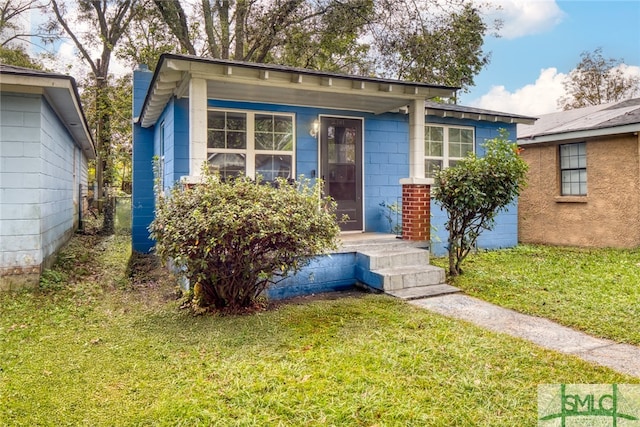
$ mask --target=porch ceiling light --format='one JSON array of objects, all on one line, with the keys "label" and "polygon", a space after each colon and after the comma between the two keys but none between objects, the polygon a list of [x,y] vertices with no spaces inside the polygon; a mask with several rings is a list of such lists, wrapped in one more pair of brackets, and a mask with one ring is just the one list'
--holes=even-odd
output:
[{"label": "porch ceiling light", "polygon": [[316,120],[314,120],[312,124],[309,132],[312,137],[317,137],[319,130],[319,122],[316,118]]}]

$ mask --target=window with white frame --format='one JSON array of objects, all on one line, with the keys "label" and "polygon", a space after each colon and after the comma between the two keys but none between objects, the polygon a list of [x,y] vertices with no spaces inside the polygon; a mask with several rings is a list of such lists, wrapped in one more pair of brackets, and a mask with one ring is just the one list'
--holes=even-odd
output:
[{"label": "window with white frame", "polygon": [[295,177],[294,162],[294,118],[293,114],[224,110],[208,110],[208,161],[211,170],[218,173],[224,178],[232,176],[246,175],[252,178],[260,176],[266,181],[272,181],[279,177],[287,179]]},{"label": "window with white frame", "polygon": [[474,153],[474,129],[469,127],[465,127],[434,125],[425,125],[425,176],[428,178],[433,178],[436,170],[454,166],[457,161],[465,157],[469,153]]},{"label": "window with white frame", "polygon": [[586,143],[582,142],[580,143],[564,144],[560,146],[561,193],[561,195],[568,196],[587,196],[587,182]]}]

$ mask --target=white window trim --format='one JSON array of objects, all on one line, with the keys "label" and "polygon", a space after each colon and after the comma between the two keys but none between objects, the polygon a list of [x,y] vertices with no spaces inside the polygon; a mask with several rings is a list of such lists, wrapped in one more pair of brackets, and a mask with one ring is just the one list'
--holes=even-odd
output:
[{"label": "white window trim", "polygon": [[[445,169],[449,167],[449,161],[452,160],[456,161],[464,159],[464,157],[449,157],[449,129],[467,129],[472,131],[473,135],[472,139],[473,141],[473,152],[475,155],[476,149],[476,142],[475,127],[471,126],[448,125],[435,123],[425,123],[425,140],[423,144],[426,142],[426,127],[439,127],[443,128],[443,156],[430,156],[425,153],[424,160],[442,160],[442,169]],[[426,169],[425,174],[426,176]]]},{"label": "white window trim", "polygon": [[[207,111],[242,113],[246,115],[246,149],[208,148],[208,141],[207,144],[207,160],[211,153],[240,154],[245,154],[245,172],[246,176],[255,179],[255,158],[256,154],[274,155],[291,154],[292,158],[292,166],[291,177],[296,179],[296,148],[297,144],[296,131],[296,114],[284,112],[256,110],[250,110],[226,108],[219,108],[208,108]],[[292,131],[293,145],[291,151],[265,150],[255,150],[255,116],[260,114],[287,116],[292,118]],[[206,125],[208,131],[208,120]]]},{"label": "white window trim", "polygon": [[[560,197],[578,197],[585,198],[588,194],[588,174],[586,160],[587,162],[587,146],[585,141],[576,142],[563,144],[558,144],[558,160],[560,187]],[[563,146],[568,146],[573,145],[577,146],[581,144],[584,146],[585,156],[585,166],[582,168],[578,167],[578,168],[563,167],[562,162],[562,156],[561,152]],[[564,171],[571,171],[575,170],[579,171],[584,170],[587,175],[584,182],[585,188],[585,193],[569,193],[565,194],[563,190],[564,187],[563,174]]]}]

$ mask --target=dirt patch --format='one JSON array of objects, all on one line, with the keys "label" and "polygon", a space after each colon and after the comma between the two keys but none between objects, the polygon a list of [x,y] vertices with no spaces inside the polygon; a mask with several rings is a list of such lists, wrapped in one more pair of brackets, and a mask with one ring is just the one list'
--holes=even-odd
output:
[{"label": "dirt patch", "polygon": [[162,302],[179,299],[182,295],[178,282],[177,277],[161,264],[160,260],[153,254],[142,254],[134,252],[130,256],[127,268],[127,275],[129,278],[132,289],[141,294],[145,295],[147,300],[158,299]]}]

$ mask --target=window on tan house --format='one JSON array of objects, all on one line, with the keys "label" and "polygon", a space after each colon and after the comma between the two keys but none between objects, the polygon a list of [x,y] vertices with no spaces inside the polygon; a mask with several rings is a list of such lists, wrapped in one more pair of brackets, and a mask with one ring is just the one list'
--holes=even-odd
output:
[{"label": "window on tan house", "polygon": [[586,143],[580,143],[564,144],[559,146],[560,154],[561,188],[561,195],[566,196],[587,196],[587,175],[586,152]]},{"label": "window on tan house", "polygon": [[207,147],[208,161],[211,170],[218,173],[224,178],[232,176],[246,175],[252,178],[260,176],[267,181],[272,181],[279,177],[288,179],[295,178],[294,164],[294,116],[290,114],[242,111],[208,110],[208,143]]},{"label": "window on tan house", "polygon": [[433,178],[436,170],[454,166],[457,161],[465,157],[469,153],[474,153],[474,129],[466,127],[445,126],[425,125],[425,174],[427,178]]}]

